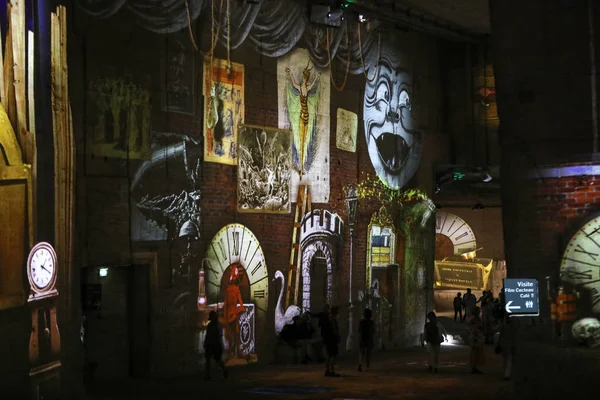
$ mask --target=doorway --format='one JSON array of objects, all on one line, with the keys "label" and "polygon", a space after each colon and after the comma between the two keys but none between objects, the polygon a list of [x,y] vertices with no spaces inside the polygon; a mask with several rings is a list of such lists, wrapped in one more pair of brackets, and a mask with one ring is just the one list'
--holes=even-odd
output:
[{"label": "doorway", "polygon": [[152,345],[151,341],[150,282],[150,265],[133,265],[114,267],[90,268],[83,274],[82,285],[82,308],[85,319],[83,337],[84,347],[86,354],[86,363],[93,372],[93,379],[132,378],[142,378],[150,375],[151,355]]},{"label": "doorway", "polygon": [[311,310],[321,310],[328,300],[327,291],[327,260],[324,253],[319,249],[314,255],[311,261],[310,271],[311,281],[310,292]]}]

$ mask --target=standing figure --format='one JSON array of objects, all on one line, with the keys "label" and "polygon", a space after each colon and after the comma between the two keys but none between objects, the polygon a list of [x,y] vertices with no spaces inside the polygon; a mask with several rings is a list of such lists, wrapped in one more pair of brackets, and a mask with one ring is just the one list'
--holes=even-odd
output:
[{"label": "standing figure", "polygon": [[337,320],[337,316],[339,312],[339,307],[335,306],[331,308],[327,325],[321,327],[323,335],[323,328],[325,328],[323,339],[327,354],[326,369],[325,376],[332,377],[340,377],[340,375],[335,372],[336,359],[339,353],[338,346],[340,341],[339,328]]},{"label": "standing figure", "polygon": [[472,313],[469,317],[468,323],[469,325],[469,338],[471,349],[470,358],[471,372],[475,374],[481,374],[479,367],[483,366],[485,362],[484,345],[485,338],[484,337],[483,324],[480,315],[480,307],[475,307]]},{"label": "standing figure", "polygon": [[476,296],[475,295],[471,293],[471,289],[469,287],[466,291],[466,293],[463,297],[463,305],[465,310],[465,314],[463,316],[463,320],[470,316],[473,312],[476,306],[477,302]]},{"label": "standing figure", "polygon": [[510,317],[505,316],[502,326],[500,330],[500,335],[498,345],[496,352],[500,352],[502,354],[504,366],[504,380],[510,380],[511,376],[513,357],[515,345],[515,330],[514,324],[511,323]]},{"label": "standing figure", "polygon": [[362,364],[364,359],[366,359],[366,365],[367,369],[370,367],[370,363],[372,351],[374,343],[375,326],[372,320],[372,311],[368,308],[364,310],[364,316],[359,325],[359,360],[358,371],[362,373]]},{"label": "standing figure", "polygon": [[454,320],[456,323],[458,315],[460,323],[463,319],[463,318],[462,307],[463,309],[462,302],[462,295],[459,291],[453,301],[454,313]]},{"label": "standing figure", "polygon": [[239,265],[235,264],[231,268],[231,272],[228,285],[226,291],[224,305],[224,315],[227,326],[226,332],[227,334],[227,339],[231,347],[233,356],[237,355],[237,347],[239,344],[239,315],[246,311],[240,289],[241,279],[243,271]]},{"label": "standing figure", "polygon": [[205,354],[205,380],[211,380],[210,365],[211,359],[214,359],[217,364],[222,370],[225,378],[228,376],[227,370],[222,359],[223,345],[222,341],[221,328],[218,322],[218,317],[216,311],[210,311],[209,316],[209,322],[207,326],[204,344]]},{"label": "standing figure", "polygon": [[439,322],[435,313],[432,311],[427,314],[428,321],[424,327],[424,336],[427,342],[428,352],[429,355],[428,360],[428,371],[436,373],[438,372],[439,360],[439,356],[441,343],[445,340],[445,336],[447,333],[443,327]]},{"label": "standing figure", "polygon": [[318,93],[320,76],[318,73],[310,83],[311,69],[308,64],[302,72],[302,78],[301,82],[297,82],[288,66],[285,70],[290,83],[287,88],[287,103],[290,122],[290,127],[294,134],[293,151],[293,161],[294,167],[299,173],[301,177],[309,170],[315,158],[318,146],[318,140],[316,115],[318,110],[319,102],[319,97]]}]

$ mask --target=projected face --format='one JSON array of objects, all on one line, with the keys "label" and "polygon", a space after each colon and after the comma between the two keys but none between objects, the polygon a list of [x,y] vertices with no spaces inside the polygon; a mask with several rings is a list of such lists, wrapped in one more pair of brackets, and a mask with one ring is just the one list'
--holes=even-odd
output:
[{"label": "projected face", "polygon": [[421,152],[421,136],[416,130],[416,122],[412,113],[411,94],[412,78],[407,72],[398,68],[384,54],[376,71],[375,80],[366,83],[363,110],[364,126],[370,159],[379,178],[392,189],[398,189],[405,185],[417,170],[419,164]]}]

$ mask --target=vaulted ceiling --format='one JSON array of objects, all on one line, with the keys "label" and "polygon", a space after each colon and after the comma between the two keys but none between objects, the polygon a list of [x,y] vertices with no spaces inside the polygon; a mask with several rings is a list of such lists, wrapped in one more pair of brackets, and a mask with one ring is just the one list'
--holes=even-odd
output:
[{"label": "vaulted ceiling", "polygon": [[451,40],[477,42],[490,33],[489,0],[354,0],[351,8],[366,15],[372,15],[381,20],[392,23],[401,28],[419,31]]},{"label": "vaulted ceiling", "polygon": [[397,0],[398,4],[421,11],[441,20],[445,20],[462,28],[466,31],[478,34],[489,34],[490,30],[489,13],[489,4],[488,0]]}]

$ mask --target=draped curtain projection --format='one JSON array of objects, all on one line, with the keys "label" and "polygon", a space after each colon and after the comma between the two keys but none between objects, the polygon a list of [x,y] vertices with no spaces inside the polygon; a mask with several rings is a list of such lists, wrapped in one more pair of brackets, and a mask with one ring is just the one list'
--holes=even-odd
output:
[{"label": "draped curtain projection", "polygon": [[[264,0],[259,4],[241,4],[237,1],[230,0],[230,22],[231,26],[230,49],[235,49],[242,45],[247,39],[251,40],[258,52],[268,57],[282,57],[298,44],[308,49],[312,62],[318,67],[328,68],[333,61],[338,62],[352,74],[365,73],[374,66],[380,55],[378,32],[374,29],[367,31],[366,27],[354,21],[344,20],[339,28],[328,28],[332,30],[328,36],[325,28],[317,27],[308,22],[306,3],[290,0]],[[101,18],[108,18],[124,8],[135,14],[139,25],[153,32],[161,34],[177,32],[188,27],[188,14],[185,0],[78,0],[79,8],[88,15]],[[225,0],[188,0],[190,21],[195,21],[204,13],[211,13],[211,4],[215,9],[215,32],[219,32],[221,43],[227,44],[226,11]],[[217,29],[220,24],[225,25],[223,29]]]}]

